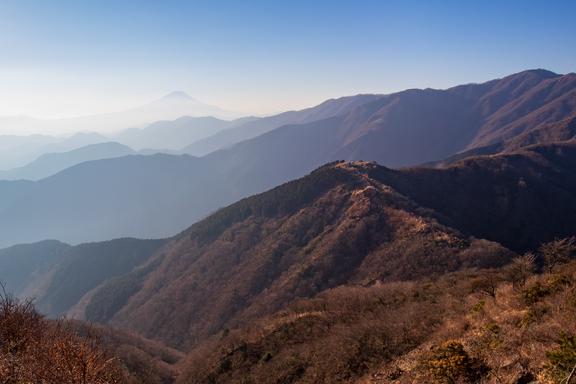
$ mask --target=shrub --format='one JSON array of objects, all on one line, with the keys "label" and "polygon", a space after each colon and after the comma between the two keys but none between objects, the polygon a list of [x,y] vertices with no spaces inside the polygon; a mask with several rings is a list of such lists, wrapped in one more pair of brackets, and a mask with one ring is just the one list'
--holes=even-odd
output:
[{"label": "shrub", "polygon": [[565,378],[571,374],[576,367],[576,337],[571,335],[561,334],[559,340],[559,348],[545,353],[549,361],[548,367],[557,378],[567,380]]},{"label": "shrub", "polygon": [[470,357],[460,342],[452,340],[444,343],[438,347],[433,348],[431,353],[424,362],[424,367],[428,375],[432,376],[437,382],[450,384],[475,382],[486,373],[486,367],[480,360]]}]

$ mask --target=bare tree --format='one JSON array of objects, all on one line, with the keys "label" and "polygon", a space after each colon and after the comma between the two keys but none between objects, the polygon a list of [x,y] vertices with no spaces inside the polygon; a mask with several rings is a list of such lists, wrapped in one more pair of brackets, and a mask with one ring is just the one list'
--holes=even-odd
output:
[{"label": "bare tree", "polygon": [[523,288],[527,280],[533,273],[535,269],[535,262],[536,258],[533,253],[527,253],[523,255],[515,258],[506,270],[508,277],[513,284],[514,288]]},{"label": "bare tree", "polygon": [[576,237],[568,237],[570,238],[556,239],[540,246],[539,251],[544,261],[547,270],[550,274],[555,266],[568,262],[572,257],[576,249]]}]

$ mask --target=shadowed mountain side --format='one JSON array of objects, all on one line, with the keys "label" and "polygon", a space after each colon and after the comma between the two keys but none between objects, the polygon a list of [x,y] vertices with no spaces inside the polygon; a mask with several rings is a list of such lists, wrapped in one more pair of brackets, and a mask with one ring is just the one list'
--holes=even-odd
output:
[{"label": "shadowed mountain side", "polygon": [[48,240],[37,243],[18,245],[4,249],[0,249],[0,280],[5,286],[6,290],[18,296],[27,294],[27,292],[31,291],[30,286],[43,279],[43,276],[48,273],[50,269],[62,259],[63,255],[71,246],[54,240]]},{"label": "shadowed mountain side", "polygon": [[486,146],[480,147],[465,151],[449,157],[439,162],[435,162],[430,164],[436,166],[445,166],[463,159],[480,155],[485,155],[510,152],[515,151],[527,146],[539,144],[548,144],[569,141],[576,138],[576,115],[560,122],[548,123],[525,132],[513,138]]},{"label": "shadowed mountain side", "polygon": [[81,299],[86,293],[108,280],[120,275],[128,273],[138,266],[144,263],[164,244],[166,240],[145,240],[124,238],[105,242],[82,244],[68,249],[64,252],[61,260],[51,268],[50,275],[41,292],[36,297],[36,306],[42,312],[53,317],[60,316]]},{"label": "shadowed mountain side", "polygon": [[104,242],[82,244],[75,247],[56,241],[45,241],[33,244],[19,245],[0,250],[0,279],[5,285],[7,290],[20,297],[34,298],[36,307],[44,314],[54,317],[60,316],[79,301],[86,293],[108,280],[127,273],[142,264],[164,244],[167,240],[143,240],[125,238]]},{"label": "shadowed mountain side", "polygon": [[532,146],[514,153],[465,159],[444,169],[415,168],[402,171],[395,171],[384,168],[375,168],[369,175],[391,186],[420,204],[442,213],[445,218],[444,223],[480,237],[499,242],[519,252],[537,247],[540,243],[576,233],[576,142]]},{"label": "shadowed mountain side", "polygon": [[124,145],[113,142],[94,144],[82,147],[68,152],[58,153],[50,153],[42,155],[37,159],[30,163],[22,167],[6,171],[0,171],[0,179],[9,180],[17,180],[21,179],[32,180],[38,180],[50,176],[70,167],[83,162],[124,156],[134,153],[132,149]]}]

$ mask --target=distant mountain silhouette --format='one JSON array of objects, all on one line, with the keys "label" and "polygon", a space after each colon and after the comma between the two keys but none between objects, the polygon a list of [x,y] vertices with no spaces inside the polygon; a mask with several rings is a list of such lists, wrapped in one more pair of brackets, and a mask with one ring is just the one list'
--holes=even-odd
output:
[{"label": "distant mountain silhouette", "polygon": [[213,117],[191,117],[185,116],[172,121],[159,121],[143,128],[133,128],[125,130],[113,137],[114,139],[137,150],[153,148],[158,149],[179,150],[187,145],[226,129],[236,125],[235,121],[228,121],[217,119]]},{"label": "distant mountain silhouette", "polygon": [[[574,74],[558,75],[543,70],[532,70],[482,84],[472,84],[444,90],[409,90],[385,96],[366,95],[332,100],[311,109],[255,120],[215,135],[240,133],[240,138],[248,131],[257,136],[240,142],[202,157],[158,155],[154,156],[134,156],[83,163],[35,184],[10,185],[0,182],[0,199],[5,198],[9,203],[0,203],[0,227],[6,228],[0,235],[0,244],[6,246],[20,242],[28,242],[51,238],[74,243],[85,241],[110,239],[117,236],[160,237],[172,235],[217,209],[246,196],[266,190],[286,181],[299,177],[328,162],[340,159],[376,161],[384,166],[403,167],[437,161],[454,156],[466,157],[465,151],[483,153],[482,148],[514,140],[530,144],[553,138],[567,138],[572,126],[568,121],[576,112],[572,104],[576,83]],[[291,119],[299,122],[273,128]],[[563,133],[548,134],[550,129]],[[530,135],[531,139],[522,139],[523,135]]]},{"label": "distant mountain silhouette", "polygon": [[51,153],[67,152],[85,146],[93,144],[103,143],[111,140],[99,134],[91,132],[75,133],[70,136],[52,136],[40,135],[18,136],[0,136],[0,170],[10,170],[16,168],[22,167],[35,160],[40,156],[44,154]]},{"label": "distant mountain silhouette", "polygon": [[126,146],[113,142],[88,145],[68,152],[44,154],[32,162],[22,167],[6,171],[0,171],[0,179],[7,180],[17,180],[21,179],[30,180],[38,180],[50,176],[74,165],[87,161],[118,157],[134,153],[132,149]]},{"label": "distant mountain silhouette", "polygon": [[69,118],[53,119],[43,119],[0,117],[0,134],[17,134],[22,135],[26,134],[39,133],[50,135],[77,132],[97,132],[109,134],[131,127],[141,127],[162,120],[173,120],[185,116],[199,117],[204,116],[213,116],[219,118],[231,119],[241,117],[238,113],[225,111],[217,107],[206,104],[194,99],[183,92],[177,91],[166,95],[161,98],[140,106],[122,111]]},{"label": "distant mountain silhouette", "polygon": [[505,246],[519,252],[536,247],[542,242],[576,233],[576,143],[533,147],[512,154],[468,159],[445,169],[416,168],[399,171],[368,163],[339,162],[327,165],[300,179],[240,201],[219,211],[194,225],[171,241],[144,266],[123,277],[111,281],[92,293],[84,312],[87,319],[111,323],[169,343],[180,348],[187,348],[211,334],[242,324],[280,309],[296,298],[313,296],[327,289],[343,284],[369,284],[374,281],[416,279],[468,267],[489,267],[505,264],[513,254]]}]

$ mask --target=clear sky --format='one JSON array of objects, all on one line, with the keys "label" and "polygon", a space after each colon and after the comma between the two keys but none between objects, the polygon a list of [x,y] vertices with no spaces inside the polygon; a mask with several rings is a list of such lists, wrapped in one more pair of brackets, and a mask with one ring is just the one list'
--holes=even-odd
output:
[{"label": "clear sky", "polygon": [[361,93],[386,93],[412,87],[448,87],[459,83],[482,81],[530,68],[544,68],[563,73],[576,71],[576,0],[427,0],[284,0],[154,0],[0,0],[0,115],[20,114],[49,117],[60,117],[119,110],[155,99],[173,90],[184,90],[197,99],[228,109],[252,113],[268,113],[307,106],[331,97]]}]

